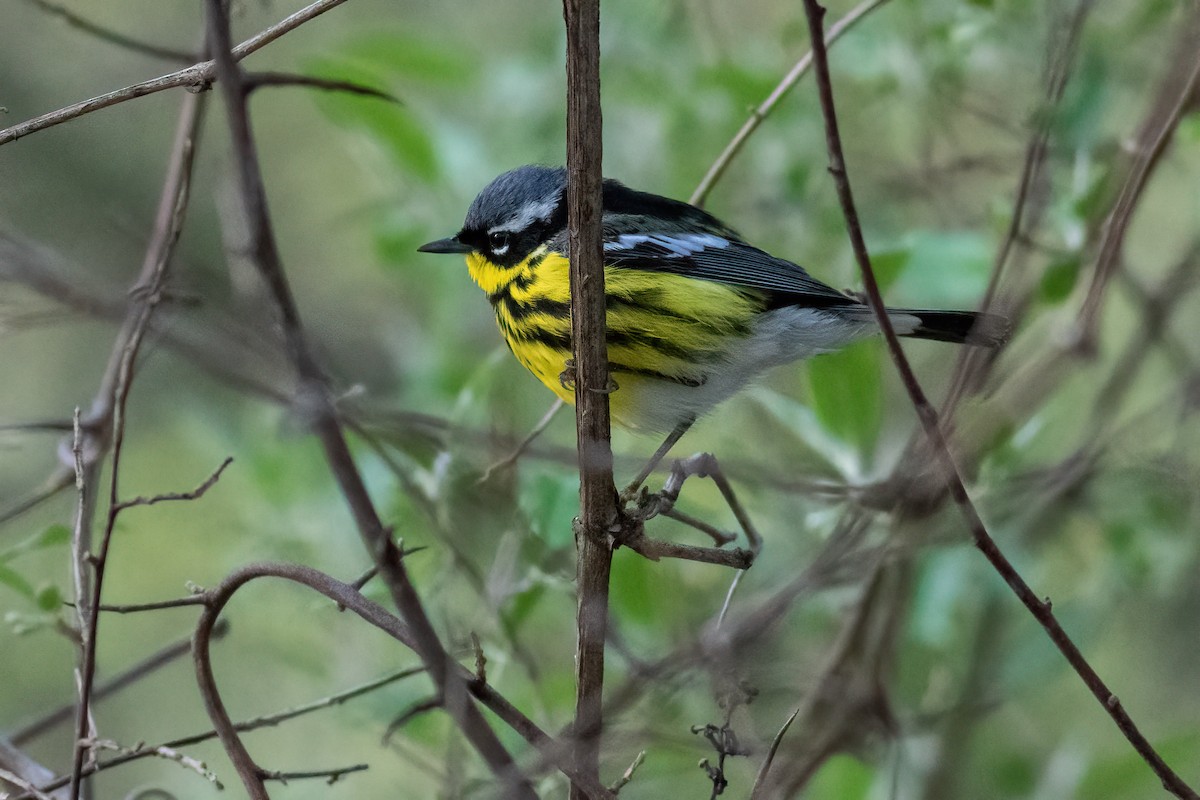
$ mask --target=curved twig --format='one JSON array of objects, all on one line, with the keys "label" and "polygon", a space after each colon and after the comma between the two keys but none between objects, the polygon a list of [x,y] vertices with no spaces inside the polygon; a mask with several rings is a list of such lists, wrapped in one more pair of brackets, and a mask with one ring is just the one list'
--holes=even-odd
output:
[{"label": "curved twig", "polygon": [[[247,788],[262,781],[262,775],[236,736],[240,728],[232,723],[220,699],[213,676],[207,639],[222,610],[236,591],[249,582],[258,578],[273,577],[297,583],[318,592],[387,634],[415,652],[419,652],[417,638],[405,622],[365,596],[355,587],[307,566],[281,563],[254,563],[238,569],[218,585],[204,593],[205,609],[198,621],[193,641],[195,665],[204,700],[217,733],[233,760],[236,752],[245,757],[238,769],[244,780],[251,778]],[[544,731],[489,685],[478,682],[469,670],[456,662],[452,662],[452,667],[474,696],[541,753],[543,757],[579,785],[595,800],[604,800],[612,795],[597,782],[588,782],[575,772],[568,760],[565,747]]]},{"label": "curved twig", "polygon": [[206,13],[208,42],[220,83],[232,144],[250,257],[262,279],[280,319],[287,354],[297,380],[294,403],[302,407],[314,434],[322,446],[330,470],[354,518],[357,530],[395,604],[411,628],[417,651],[445,702],[446,711],[513,798],[536,798],[536,794],[516,767],[511,756],[478,708],[470,701],[467,688],[433,626],[403,562],[403,553],[382,521],[348,445],[336,405],[325,374],[311,348],[286,273],[271,222],[257,145],[252,135],[247,104],[247,88],[231,39],[227,9],[222,0],[207,0]]},{"label": "curved twig", "polygon": [[48,14],[58,17],[72,27],[103,41],[135,53],[169,61],[189,63],[196,61],[196,54],[164,47],[153,43],[141,41],[117,31],[111,30],[78,15],[65,7],[47,0],[26,0]]},{"label": "curved twig", "polygon": [[1169,767],[1137,727],[1122,705],[1061,626],[1053,613],[1050,601],[1037,596],[999,548],[989,533],[969,495],[941,427],[938,413],[928,400],[909,364],[886,312],[870,261],[846,171],[822,31],[823,9],[816,0],[803,0],[813,45],[816,74],[824,120],[831,172],[838,192],[853,251],[861,272],[869,302],[875,314],[893,361],[941,465],[950,494],[966,520],[975,544],[1038,622],[1135,749],[1162,781],[1164,788],[1181,798],[1200,800],[1200,796]]}]

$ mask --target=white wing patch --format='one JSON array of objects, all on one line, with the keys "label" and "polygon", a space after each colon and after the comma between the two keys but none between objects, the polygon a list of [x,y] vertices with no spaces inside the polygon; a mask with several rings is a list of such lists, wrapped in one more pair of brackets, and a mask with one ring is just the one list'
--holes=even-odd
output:
[{"label": "white wing patch", "polygon": [[655,244],[667,250],[669,256],[686,257],[710,248],[726,248],[731,243],[725,238],[711,233],[651,234],[637,234],[621,234],[613,241],[605,243],[604,249],[608,251],[633,249],[641,244]]}]

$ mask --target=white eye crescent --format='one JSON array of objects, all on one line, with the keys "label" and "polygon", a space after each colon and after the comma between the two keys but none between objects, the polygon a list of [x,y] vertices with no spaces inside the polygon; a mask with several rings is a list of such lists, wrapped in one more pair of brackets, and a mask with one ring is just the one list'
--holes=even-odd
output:
[{"label": "white eye crescent", "polygon": [[494,255],[503,255],[508,251],[510,233],[503,231],[489,233],[489,246]]}]

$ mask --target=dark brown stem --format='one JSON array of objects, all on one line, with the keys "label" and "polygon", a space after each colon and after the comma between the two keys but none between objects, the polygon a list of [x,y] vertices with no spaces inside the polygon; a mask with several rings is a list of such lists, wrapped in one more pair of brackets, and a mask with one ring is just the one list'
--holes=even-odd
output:
[{"label": "dark brown stem", "polygon": [[889,352],[944,472],[949,492],[966,520],[975,544],[1038,622],[1132,745],[1160,779],[1166,789],[1178,797],[1200,800],[1199,796],[1166,764],[1143,735],[1115,696],[1062,628],[1052,611],[1050,601],[1037,596],[996,545],[968,494],[939,423],[938,414],[926,397],[909,364],[884,308],[882,297],[871,266],[847,174],[838,126],[826,52],[822,32],[823,9],[816,0],[803,0],[813,45],[816,74],[824,120],[830,166],[844,214],[853,251],[861,272],[869,301],[885,339]]},{"label": "dark brown stem", "polygon": [[225,4],[220,0],[207,0],[208,40],[226,107],[250,245],[248,251],[279,312],[288,355],[298,378],[295,403],[304,409],[325,452],[327,462],[351,512],[362,539],[396,605],[411,628],[418,652],[450,715],[479,754],[513,797],[530,798],[537,797],[516,767],[512,758],[468,695],[466,684],[456,671],[424,609],[405,568],[402,553],[379,516],[347,444],[335,405],[324,375],[310,349],[271,226],[256,144],[251,131],[247,105],[247,87],[234,53]]},{"label": "dark brown stem", "polygon": [[[335,579],[310,567],[290,564],[258,563],[241,567],[204,595],[206,605],[193,638],[196,670],[204,699],[218,736],[227,747],[244,750],[240,741],[234,742],[238,732],[267,724],[275,724],[305,711],[276,716],[234,726],[225,710],[213,678],[208,650],[208,634],[223,608],[241,587],[253,580],[269,577],[295,582],[318,592],[391,636],[415,652],[419,652],[419,641],[409,625],[360,593],[353,585]],[[489,685],[479,683],[469,670],[455,662],[450,663],[457,676],[470,689],[471,693],[525,740],[538,749],[543,758],[585,789],[587,798],[603,800],[611,796],[601,785],[576,774],[565,755],[565,746],[544,731]],[[259,781],[258,767],[245,755],[246,778],[253,771],[252,782]],[[200,739],[189,739],[169,744],[189,744]]]},{"label": "dark brown stem", "polygon": [[[86,439],[78,421],[75,441],[77,482],[80,494],[74,537],[77,602],[82,640],[79,699],[77,714],[70,795],[73,800],[79,797],[84,759],[88,749],[91,698],[96,668],[96,642],[99,620],[99,610],[107,557],[118,515],[122,512],[118,489],[125,428],[125,407],[132,385],[134,365],[164,285],[170,259],[180,233],[187,208],[192,165],[194,161],[194,139],[202,117],[203,99],[194,95],[183,102],[156,217],[154,234],[146,253],[138,283],[134,285],[136,299],[117,342],[92,414],[101,433],[89,430]],[[112,449],[107,520],[97,548],[91,549],[91,516],[96,495],[95,481],[99,474],[100,455],[111,440]]]},{"label": "dark brown stem", "polygon": [[[619,510],[612,472],[604,280],[601,221],[602,156],[600,83],[599,0],[563,0],[567,40],[567,182],[572,333],[581,509],[575,537],[577,549],[577,606],[576,703],[574,729],[574,768],[578,774],[598,783],[608,596],[614,531],[619,522]],[[572,783],[570,800],[581,800],[588,795],[580,785]]]},{"label": "dark brown stem", "polygon": [[26,0],[46,12],[61,19],[71,26],[100,40],[139,54],[169,61],[184,63],[193,63],[196,59],[196,54],[168,48],[152,43],[140,41],[119,32],[108,29],[76,14],[64,6],[45,0]]},{"label": "dark brown stem", "polygon": [[[239,733],[277,725],[288,720],[334,706],[371,692],[405,678],[424,673],[422,666],[401,670],[339,693],[298,707],[236,723],[233,728]],[[154,756],[164,749],[173,750],[218,738],[217,730],[209,730],[204,732],[181,737],[156,745],[149,745],[128,750],[113,758],[95,763],[85,767],[85,776],[138,760]],[[69,783],[69,777],[48,782],[39,788],[44,792],[51,792]],[[222,619],[213,629],[214,637],[228,627]],[[186,643],[187,651],[191,650],[191,639]],[[12,800],[26,800],[22,795]]]},{"label": "dark brown stem", "polygon": [[402,104],[398,98],[382,90],[350,81],[330,79],[298,74],[279,72],[256,72],[246,74],[245,78],[247,86],[251,90],[267,87],[294,87],[313,88],[325,91],[347,93],[386,101],[397,104]]}]

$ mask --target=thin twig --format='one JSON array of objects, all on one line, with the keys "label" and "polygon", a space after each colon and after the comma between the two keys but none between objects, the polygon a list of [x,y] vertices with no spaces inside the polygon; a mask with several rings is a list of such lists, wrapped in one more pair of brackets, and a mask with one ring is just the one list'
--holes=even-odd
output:
[{"label": "thin twig", "polygon": [[75,483],[75,475],[73,469],[60,466],[54,470],[42,486],[29,496],[20,501],[11,507],[0,512],[0,525],[7,523],[52,498]]},{"label": "thin twig", "polygon": [[[193,637],[196,671],[202,695],[218,736],[225,742],[230,741],[245,749],[235,734],[240,731],[229,719],[213,677],[209,647],[210,632],[225,605],[240,588],[251,581],[262,578],[284,579],[307,587],[325,596],[391,636],[415,652],[419,652],[419,641],[405,622],[364,596],[352,586],[311,568],[300,565],[257,563],[236,570],[217,586],[205,593],[206,604]],[[591,800],[608,800],[612,795],[601,785],[575,773],[567,757],[565,746],[544,731],[489,685],[479,683],[468,669],[452,661],[450,667],[471,693],[523,738],[537,749],[544,759],[585,789]],[[255,781],[259,781],[257,768],[246,753],[247,768],[255,770]]]},{"label": "thin twig", "polygon": [[[271,222],[256,143],[252,135],[247,105],[247,88],[237,63],[238,54],[232,43],[226,6],[221,0],[207,0],[206,9],[208,40],[226,109],[249,245],[248,252],[278,311],[287,353],[297,378],[296,405],[302,408],[325,452],[326,460],[350,509],[360,536],[396,606],[410,627],[419,654],[449,714],[491,770],[513,797],[530,799],[536,796],[511,756],[467,692],[467,687],[446,651],[403,564],[403,554],[379,516],[345,438],[339,414],[324,373],[311,350],[286,273]],[[259,778],[244,770],[251,762],[235,732],[227,730],[221,741],[238,765],[244,785],[257,796],[266,795]]]},{"label": "thin twig", "polygon": [[798,706],[789,716],[773,738],[758,772],[748,800],[757,800],[761,797],[765,786],[768,773],[784,737],[805,706]]},{"label": "thin twig", "polygon": [[[79,700],[73,757],[71,799],[79,798],[81,774],[88,747],[91,694],[95,675],[99,611],[107,557],[117,519],[121,511],[118,489],[126,420],[125,410],[132,383],[134,365],[160,296],[173,250],[180,234],[188,205],[191,171],[194,160],[194,137],[201,120],[203,104],[199,96],[189,96],[182,105],[156,218],[154,232],[143,262],[142,278],[136,286],[134,308],[127,327],[128,336],[118,336],[118,346],[114,351],[116,368],[112,394],[102,391],[101,397],[111,398],[111,424],[112,460],[109,476],[109,505],[106,523],[98,548],[90,549],[85,523],[85,474],[96,471],[94,459],[90,469],[85,469],[85,455],[78,432],[76,436],[76,465],[81,497],[75,536],[80,576],[77,580],[77,601],[81,618],[82,645]],[[89,569],[91,578],[90,588],[83,579]]]},{"label": "thin twig", "polygon": [[[690,204],[702,207],[718,181],[749,138],[783,98],[810,69],[812,61],[812,51],[802,56],[762,103],[756,108],[710,167],[689,199]],[[884,4],[888,0],[866,0],[852,9],[829,29],[826,40],[830,46],[859,21],[871,12]]]},{"label": "thin twig", "polygon": [[[177,659],[190,653],[190,637],[167,646],[123,671],[112,678],[97,685],[93,693],[93,702],[99,701],[129,686]],[[43,734],[53,727],[70,719],[76,707],[74,703],[68,703],[11,732],[9,739],[13,744],[19,746]],[[214,638],[221,638],[228,632],[229,624],[223,621],[214,630]]]},{"label": "thin twig", "polygon": [[557,398],[530,432],[508,455],[488,466],[476,483],[480,485],[487,483],[494,472],[514,465],[529,448],[538,437],[542,434],[565,404],[563,399]]},{"label": "thin twig", "polygon": [[[277,725],[288,720],[341,704],[349,700],[369,693],[402,679],[424,673],[424,668],[418,667],[400,670],[336,694],[284,711],[257,717],[237,723],[233,726],[239,733]],[[137,760],[158,755],[164,750],[174,750],[218,738],[217,731],[211,730],[178,738],[160,744],[127,749],[120,756],[85,767],[85,776]],[[42,786],[42,791],[51,791],[66,785],[70,779],[65,777]],[[222,629],[225,624],[223,620],[214,627],[214,634]]]},{"label": "thin twig", "polygon": [[204,601],[201,595],[190,595],[183,597],[170,599],[168,600],[129,604],[101,604],[99,607],[102,612],[121,614],[127,614],[203,605]]},{"label": "thin twig", "polygon": [[141,41],[116,31],[111,30],[78,15],[62,5],[45,0],[25,0],[47,13],[61,19],[71,26],[100,40],[133,52],[169,61],[184,63],[193,63],[196,59],[196,54],[164,47],[154,43]]},{"label": "thin twig", "polygon": [[325,91],[347,93],[382,100],[399,105],[403,105],[402,101],[388,92],[351,81],[324,78],[299,74],[269,71],[248,73],[245,77],[247,88],[251,90],[267,87],[296,87],[313,88]]},{"label": "thin twig", "polygon": [[641,750],[622,774],[620,778],[609,787],[610,791],[616,794],[632,780],[637,769],[644,763],[646,756],[646,750]]},{"label": "thin twig", "polygon": [[[1093,271],[1092,281],[1088,287],[1078,319],[1076,332],[1083,348],[1094,348],[1098,332],[1099,313],[1107,284],[1113,273],[1123,250],[1124,236],[1149,177],[1173,136],[1178,124],[1195,93],[1200,89],[1200,49],[1192,48],[1191,56],[1194,62],[1165,118],[1149,140],[1144,150],[1140,151],[1125,183],[1104,224],[1104,235]],[[1200,36],[1200,12],[1194,12],[1189,22],[1193,36]]]},{"label": "thin twig", "polygon": [[[0,781],[6,782],[23,790],[36,800],[55,800],[50,795],[39,789],[22,777],[8,770],[0,768]],[[8,798],[8,793],[0,794],[0,798]]]},{"label": "thin twig", "polygon": [[223,461],[209,477],[195,489],[185,492],[164,493],[148,497],[139,496],[130,500],[118,502],[115,508],[118,512],[136,506],[150,506],[161,502],[182,501],[191,501],[199,499],[211,488],[216,484],[224,471],[233,461],[233,457],[226,457]]},{"label": "thin twig", "polygon": [[[1075,8],[1063,24],[1057,38],[1052,29],[1047,49],[1048,55],[1045,67],[1045,97],[1038,114],[1039,123],[1028,140],[1008,226],[995,255],[987,286],[979,305],[981,311],[990,310],[1017,244],[1028,245],[1031,229],[1035,230],[1048,203],[1032,203],[1035,185],[1042,183],[1057,111],[1075,66],[1084,24],[1094,5],[1094,0],[1079,0]],[[942,411],[943,420],[952,420],[958,405],[972,383],[981,383],[987,364],[994,364],[999,355],[999,349],[975,348],[961,349]],[[1061,46],[1053,46],[1056,38],[1061,39]]]},{"label": "thin twig", "polygon": [[984,524],[970,498],[941,428],[937,412],[928,401],[905,356],[886,312],[865,244],[851,190],[842,149],[822,31],[823,9],[816,0],[803,0],[809,25],[830,161],[830,170],[835,182],[856,260],[859,266],[870,303],[902,381],[943,469],[950,494],[966,520],[975,544],[1039,623],[1136,750],[1163,782],[1164,787],[1180,798],[1198,799],[1197,794],[1166,764],[1142,734],[1121,704],[1059,624],[1048,601],[1038,597],[999,549]]},{"label": "thin twig", "polygon": [[[173,88],[186,87],[204,90],[216,79],[216,64],[210,60],[146,81],[135,84],[55,110],[0,131],[0,146],[33,133],[71,120],[88,113],[140,97]],[[234,60],[239,61],[301,25],[341,4],[347,0],[318,0],[238,45],[232,51]]]},{"label": "thin twig", "polygon": [[413,703],[387,725],[381,737],[382,744],[388,744],[393,735],[415,718],[442,707],[442,699],[436,695]]},{"label": "thin twig", "polygon": [[352,766],[323,770],[282,772],[284,771],[264,771],[262,775],[263,779],[279,781],[285,784],[290,780],[313,779],[324,779],[328,785],[332,785],[348,774],[367,770],[370,766],[366,764],[356,764]]},{"label": "thin twig", "polygon": [[162,745],[151,748],[146,748],[140,743],[131,748],[122,746],[116,742],[108,740],[93,740],[88,742],[89,749],[96,750],[109,750],[121,753],[143,752],[147,755],[172,761],[197,774],[209,781],[219,791],[223,790],[224,786],[213,771],[209,769],[205,763],[174,748]]}]

